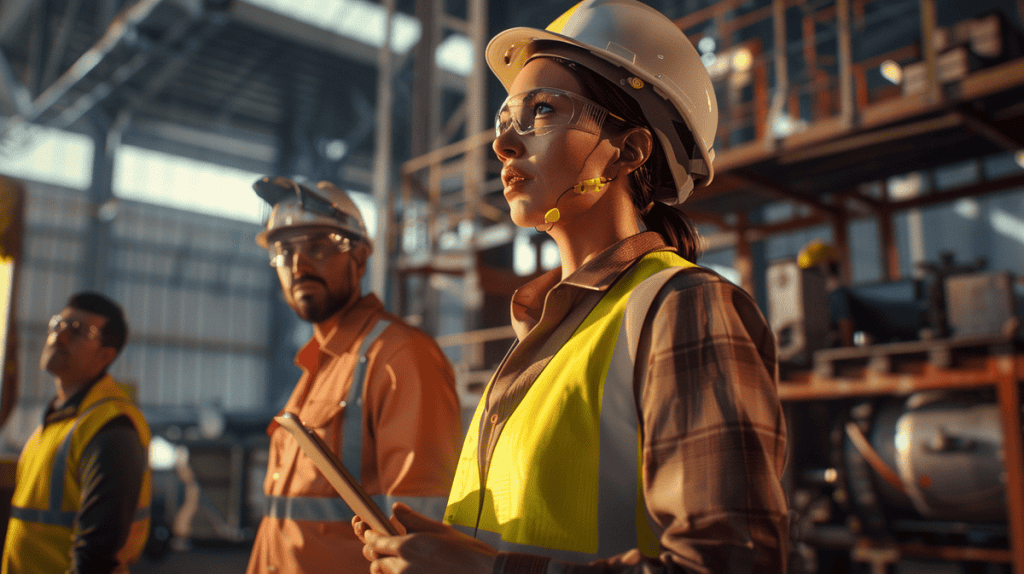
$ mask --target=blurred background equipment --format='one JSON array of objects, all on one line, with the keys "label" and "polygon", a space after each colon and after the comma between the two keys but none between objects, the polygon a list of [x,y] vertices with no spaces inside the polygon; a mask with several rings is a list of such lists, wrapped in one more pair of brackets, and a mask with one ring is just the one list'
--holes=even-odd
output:
[{"label": "blurred background equipment", "polygon": [[[21,265],[24,217],[25,191],[20,182],[0,175],[0,427],[6,422],[10,415],[18,395],[18,336],[16,318],[17,281]],[[17,460],[17,453],[0,453],[0,534],[5,534],[10,512],[10,502],[14,491]]]}]

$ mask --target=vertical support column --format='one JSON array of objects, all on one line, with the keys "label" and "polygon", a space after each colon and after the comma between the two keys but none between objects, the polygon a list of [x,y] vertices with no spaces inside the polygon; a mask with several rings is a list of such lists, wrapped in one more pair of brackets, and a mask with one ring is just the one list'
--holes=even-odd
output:
[{"label": "vertical support column", "polygon": [[883,271],[887,280],[895,280],[901,277],[898,251],[895,241],[895,237],[894,226],[891,209],[885,208],[877,213],[877,220],[879,225],[880,243],[883,256]]},{"label": "vertical support column", "polygon": [[84,289],[104,293],[107,286],[107,281],[110,275],[110,263],[113,221],[103,216],[100,207],[113,198],[112,186],[114,158],[120,139],[119,129],[113,129],[109,120],[98,113],[93,113],[88,116],[92,120],[94,148],[92,166],[92,179],[88,192],[90,206],[88,219],[82,241],[83,253],[81,272],[81,284]]},{"label": "vertical support column", "polygon": [[444,0],[423,0],[416,3],[416,17],[420,22],[422,33],[420,40],[413,52],[415,72],[413,82],[412,115],[411,120],[411,157],[418,157],[427,153],[434,145],[433,139],[439,131],[439,114],[434,111],[439,110],[438,95],[437,69],[434,62],[436,49],[442,38],[441,15],[440,5]]},{"label": "vertical support column", "polygon": [[997,388],[1000,407],[1004,448],[1008,524],[1010,537],[1010,553],[1013,558],[1013,572],[1024,572],[1024,439],[1021,434],[1022,427],[1020,381],[1016,366],[1016,357],[1013,352],[1012,346],[1008,345],[1003,354],[998,357],[1000,374]]},{"label": "vertical support column", "polygon": [[740,283],[740,287],[747,291],[751,296],[755,296],[755,286],[753,276],[753,262],[752,251],[748,235],[748,222],[745,214],[740,214],[740,220],[735,230],[736,238],[736,253],[734,266],[739,275]]},{"label": "vertical support column", "polygon": [[840,260],[840,271],[839,280],[842,285],[849,285],[852,280],[852,263],[850,251],[848,231],[848,217],[844,214],[831,217],[831,223],[833,238],[833,242],[839,254]]},{"label": "vertical support column", "polygon": [[[788,64],[787,31],[785,15],[786,11],[786,0],[773,0],[772,5],[773,31],[773,57],[775,78],[774,83],[774,91],[771,104],[771,109],[768,115],[768,121],[773,123],[779,119],[783,114],[794,115],[792,110],[786,110],[787,95],[789,90]],[[769,125],[766,141],[774,143],[774,130]],[[799,116],[799,109],[794,116]]]},{"label": "vertical support column", "polygon": [[[802,45],[805,69],[805,73],[809,81],[813,84],[820,74],[817,63],[816,20],[816,15],[814,11],[809,11],[803,15],[802,24]],[[810,111],[809,116],[815,121],[821,119],[820,107],[816,102],[809,105]],[[794,92],[793,97],[798,100],[799,96]],[[793,91],[796,92],[800,89],[795,86]],[[816,94],[813,100],[813,103],[817,101]]]},{"label": "vertical support column", "polygon": [[849,0],[837,0],[836,8],[837,12],[837,30],[840,101],[840,116],[844,126],[848,128],[853,125],[855,112],[854,105],[851,35]]},{"label": "vertical support column", "polygon": [[[279,280],[273,269],[268,266],[268,286],[267,347],[272,355],[266,363],[267,375],[264,404],[271,408],[282,408],[302,371],[294,363],[294,356],[301,343],[297,343],[294,336],[301,321],[287,304],[282,296]],[[283,101],[282,115],[275,133],[278,141],[277,154],[271,175],[295,175],[298,155],[294,127],[299,119],[295,109],[300,106],[294,90],[289,87],[293,85],[292,78],[293,70],[285,66],[279,71],[285,76],[279,87]],[[267,206],[266,216],[271,208]]]},{"label": "vertical support column", "polygon": [[[374,158],[373,195],[376,205],[382,206],[388,205],[392,181],[392,109],[393,105],[392,72],[391,28],[395,9],[395,0],[384,0],[382,3],[386,10],[384,42],[378,53],[378,81],[375,129],[376,133]],[[378,209],[377,234],[378,241],[370,260],[370,290],[378,295],[383,301],[387,301],[386,286],[389,245],[390,221],[388,209]]]},{"label": "vertical support column", "polygon": [[[476,240],[480,197],[485,177],[485,149],[480,145],[472,145],[467,152],[464,184],[465,196],[463,220],[469,222],[471,229],[466,244],[466,256],[464,260],[464,331],[468,332],[479,328],[480,314],[484,299],[477,267],[477,251]],[[486,86],[488,75],[483,64],[487,38],[487,0],[468,0],[467,13],[469,35],[473,45],[474,70],[468,78],[465,103],[466,109],[466,139],[475,140],[477,135],[485,130]],[[471,369],[483,366],[484,357],[483,344],[479,343],[467,347],[465,360]]]},{"label": "vertical support column", "polygon": [[920,0],[920,6],[922,53],[925,63],[927,74],[927,94],[929,94],[929,100],[934,101],[938,96],[937,63],[934,41],[937,22],[935,0]]}]

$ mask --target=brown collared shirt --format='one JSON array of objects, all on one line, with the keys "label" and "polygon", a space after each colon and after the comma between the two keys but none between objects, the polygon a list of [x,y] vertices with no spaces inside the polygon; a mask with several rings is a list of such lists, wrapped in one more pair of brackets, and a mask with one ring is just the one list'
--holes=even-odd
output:
[{"label": "brown collared shirt", "polygon": [[[657,559],[645,558],[636,550],[588,565],[563,563],[549,558],[512,553],[500,553],[494,571],[503,574],[567,572],[659,572],[780,573],[785,570],[788,536],[787,502],[780,482],[786,458],[784,417],[777,394],[777,367],[774,337],[750,295],[710,271],[695,269],[678,273],[656,299],[645,323],[637,355],[647,359],[634,388],[642,418],[644,490],[648,510],[660,532],[662,553]],[[479,461],[485,473],[501,428],[546,364],[618,278],[646,253],[668,249],[659,235],[648,232],[629,237],[594,257],[562,282],[557,269],[522,287],[512,298],[512,320],[519,341],[499,368],[487,401],[480,431]]]}]

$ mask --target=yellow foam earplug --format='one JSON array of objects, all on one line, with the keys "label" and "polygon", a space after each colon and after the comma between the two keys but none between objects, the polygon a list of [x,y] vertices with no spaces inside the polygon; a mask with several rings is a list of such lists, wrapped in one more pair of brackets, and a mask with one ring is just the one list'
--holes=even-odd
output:
[{"label": "yellow foam earplug", "polygon": [[560,218],[560,212],[557,208],[553,208],[545,213],[544,218],[546,222],[551,223],[557,222]]},{"label": "yellow foam earplug", "polygon": [[581,194],[593,193],[601,191],[603,188],[606,180],[602,177],[598,177],[580,181],[575,187],[576,193]]}]

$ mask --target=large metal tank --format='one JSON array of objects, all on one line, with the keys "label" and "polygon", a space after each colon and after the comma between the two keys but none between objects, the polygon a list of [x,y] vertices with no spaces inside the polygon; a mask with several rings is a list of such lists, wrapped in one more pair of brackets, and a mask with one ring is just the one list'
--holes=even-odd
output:
[{"label": "large metal tank", "polygon": [[991,397],[973,394],[918,393],[906,399],[862,404],[853,409],[850,420],[844,422],[834,435],[841,438],[840,456],[850,500],[869,529],[891,530],[912,524],[915,529],[928,530],[927,520],[947,523],[941,529],[949,529],[948,523],[1006,523],[1006,480],[999,406]]}]

